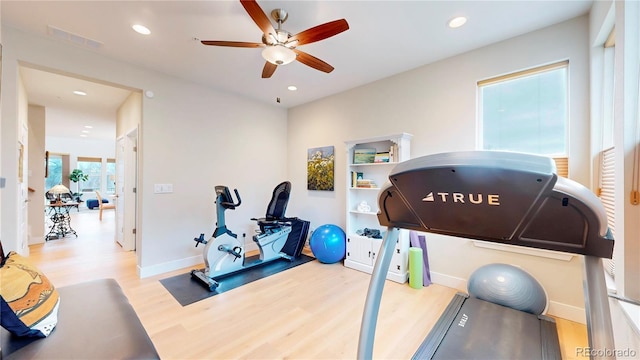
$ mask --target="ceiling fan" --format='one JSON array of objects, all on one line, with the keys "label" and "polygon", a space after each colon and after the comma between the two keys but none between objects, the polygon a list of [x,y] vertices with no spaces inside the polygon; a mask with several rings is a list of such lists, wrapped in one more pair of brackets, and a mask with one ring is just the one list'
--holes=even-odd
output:
[{"label": "ceiling fan", "polygon": [[280,27],[288,19],[288,13],[282,9],[276,9],[271,12],[271,16],[277,23],[277,30],[273,27],[270,20],[255,0],[240,0],[241,4],[263,33],[262,43],[228,41],[202,40],[201,43],[205,45],[254,48],[263,48],[262,55],[266,62],[262,72],[262,78],[270,78],[276,70],[278,65],[284,65],[296,60],[315,69],[328,73],[335,69],[331,65],[305,52],[298,50],[296,47],[315,42],[331,37],[349,29],[349,25],[345,19],[336,20],[313,27],[293,35]]}]

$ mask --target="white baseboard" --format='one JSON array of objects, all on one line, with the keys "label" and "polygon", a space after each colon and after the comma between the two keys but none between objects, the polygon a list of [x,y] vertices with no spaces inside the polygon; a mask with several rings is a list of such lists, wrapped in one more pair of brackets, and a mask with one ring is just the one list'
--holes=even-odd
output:
[{"label": "white baseboard", "polygon": [[45,243],[45,237],[43,236],[30,236],[29,241],[29,245],[41,244]]},{"label": "white baseboard", "polygon": [[630,326],[639,337],[640,335],[640,306],[620,301],[619,303],[630,324]]},{"label": "white baseboard", "polygon": [[456,289],[462,292],[466,293],[467,289],[467,282],[465,279],[452,276],[440,273],[434,272],[430,272],[431,276],[431,279],[433,283]]},{"label": "white baseboard", "polygon": [[549,303],[547,314],[565,319],[583,324],[586,324],[586,318],[585,309],[583,308],[561,303],[551,300]]},{"label": "white baseboard", "polygon": [[202,264],[203,260],[202,256],[195,256],[187,258],[144,267],[140,267],[139,264],[137,269],[139,278],[144,278],[169,272],[180,269],[198,265]]},{"label": "white baseboard", "polygon": [[[573,306],[551,300],[549,303],[547,314],[583,324],[586,324],[586,320],[585,309],[583,308]],[[431,278],[432,282],[441,285],[455,289],[462,292],[467,292],[467,282],[464,278],[459,278],[448,275],[435,272],[431,272]]]}]

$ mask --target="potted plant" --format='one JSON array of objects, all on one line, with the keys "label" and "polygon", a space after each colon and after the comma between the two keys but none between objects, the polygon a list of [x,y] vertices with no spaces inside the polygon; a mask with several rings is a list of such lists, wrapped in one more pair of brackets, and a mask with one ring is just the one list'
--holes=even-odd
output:
[{"label": "potted plant", "polygon": [[[78,169],[74,169],[69,176],[70,181],[77,183],[80,181],[87,181],[89,177],[88,174],[84,174],[82,170]],[[75,198],[77,202],[81,202],[82,200],[80,199],[82,195],[82,193],[78,192],[76,192],[71,195]]]}]

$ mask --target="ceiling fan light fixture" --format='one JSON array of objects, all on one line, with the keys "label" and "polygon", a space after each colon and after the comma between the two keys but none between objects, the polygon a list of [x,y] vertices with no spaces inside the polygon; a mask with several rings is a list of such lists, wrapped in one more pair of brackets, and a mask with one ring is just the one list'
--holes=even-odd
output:
[{"label": "ceiling fan light fixture", "polygon": [[285,46],[289,48],[294,48],[298,45],[299,39],[298,41],[297,39],[292,41],[284,43],[284,47]]},{"label": "ceiling fan light fixture", "polygon": [[276,30],[276,37],[279,43],[284,43],[288,40],[291,35],[286,31],[279,29],[280,30]]},{"label": "ceiling fan light fixture", "polygon": [[284,65],[288,64],[292,62],[296,59],[296,53],[291,49],[279,44],[267,47],[262,51],[262,55],[265,60],[273,64],[278,65]]}]

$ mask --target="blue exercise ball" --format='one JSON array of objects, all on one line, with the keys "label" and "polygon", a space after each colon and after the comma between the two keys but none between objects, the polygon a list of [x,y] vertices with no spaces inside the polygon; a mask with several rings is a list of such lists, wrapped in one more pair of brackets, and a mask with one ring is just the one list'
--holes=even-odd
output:
[{"label": "blue exercise ball", "polygon": [[332,264],[340,261],[345,257],[346,249],[345,233],[340,227],[330,224],[326,224],[318,227],[312,234],[309,243],[311,249],[315,257],[322,263]]},{"label": "blue exercise ball", "polygon": [[469,295],[483,300],[526,312],[538,315],[543,314],[546,310],[548,301],[546,293],[541,284],[532,276],[527,272],[517,267],[506,264],[490,264],[481,267],[472,273],[469,279],[468,286]]}]

